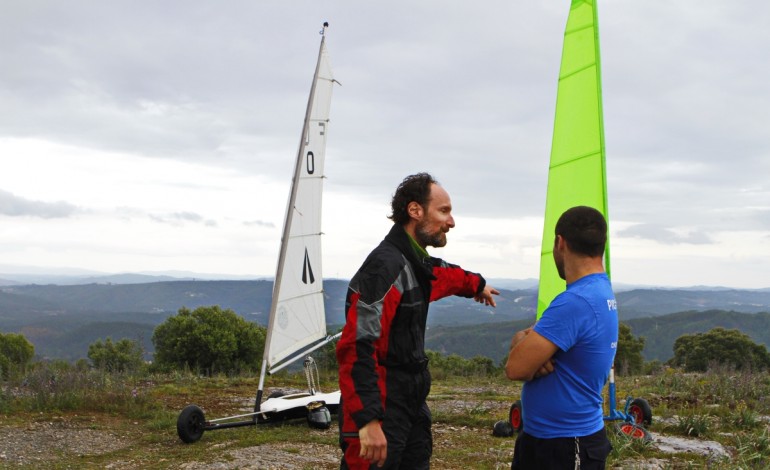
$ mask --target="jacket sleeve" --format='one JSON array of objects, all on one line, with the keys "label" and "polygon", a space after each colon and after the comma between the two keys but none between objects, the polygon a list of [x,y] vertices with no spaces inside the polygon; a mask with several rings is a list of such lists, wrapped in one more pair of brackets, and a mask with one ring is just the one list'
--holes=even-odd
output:
[{"label": "jacket sleeve", "polygon": [[385,375],[379,360],[385,357],[387,349],[388,326],[395,313],[401,298],[401,294],[390,279],[374,266],[366,271],[360,273],[351,281],[346,300],[346,322],[336,348],[336,353],[339,366],[339,379],[344,411],[349,414],[359,429],[374,419],[383,419],[384,415],[383,403],[385,386],[383,382]]},{"label": "jacket sleeve", "polygon": [[485,279],[479,274],[466,271],[459,266],[450,264],[438,258],[432,258],[432,272],[435,278],[432,282],[431,298],[431,302],[448,296],[455,295],[471,298],[482,292],[486,284]]}]

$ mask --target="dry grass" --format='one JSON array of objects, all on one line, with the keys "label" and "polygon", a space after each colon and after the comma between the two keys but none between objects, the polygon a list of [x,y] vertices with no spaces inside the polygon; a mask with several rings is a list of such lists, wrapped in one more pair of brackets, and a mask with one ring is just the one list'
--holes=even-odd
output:
[{"label": "dry grass", "polygon": [[[176,416],[186,404],[194,403],[202,407],[208,419],[238,414],[251,410],[258,381],[256,377],[202,377],[183,373],[151,377],[91,377],[90,381],[69,380],[73,387],[84,386],[84,390],[30,390],[30,384],[4,384],[0,392],[0,443],[15,442],[0,452],[0,467],[43,468],[228,468],[327,469],[338,468],[336,423],[327,431],[312,430],[301,420],[274,425],[264,425],[207,432],[197,444],[183,444],[176,435]],[[767,468],[770,464],[770,377],[765,373],[748,374],[724,370],[701,374],[686,374],[666,370],[657,375],[617,379],[618,409],[627,395],[648,399],[653,411],[652,435],[715,441],[728,450],[729,458],[693,452],[667,453],[650,444],[612,434],[613,448],[607,468],[683,468]],[[449,377],[435,382],[428,402],[434,414],[434,469],[509,469],[514,440],[491,436],[493,422],[506,418],[510,403],[520,395],[520,385],[506,381],[500,374],[489,377]],[[303,376],[280,375],[268,378],[266,394],[275,389],[303,389]],[[334,376],[321,386],[325,390],[335,388]]]}]

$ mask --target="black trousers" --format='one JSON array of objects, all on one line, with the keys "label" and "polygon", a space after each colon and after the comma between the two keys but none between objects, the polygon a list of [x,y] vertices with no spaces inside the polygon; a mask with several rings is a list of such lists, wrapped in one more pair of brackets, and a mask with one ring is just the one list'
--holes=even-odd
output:
[{"label": "black trousers", "polygon": [[612,449],[604,428],[599,431],[588,436],[564,438],[542,439],[521,432],[516,440],[513,459],[511,466],[512,470],[555,470],[574,469],[576,462],[576,454],[580,457],[580,470],[604,470],[607,457]]},{"label": "black trousers", "polygon": [[[431,427],[432,423],[431,413],[425,401],[430,389],[431,380],[429,371],[425,369],[416,372],[391,369],[388,371],[385,416],[382,422],[382,428],[388,442],[387,449],[387,458],[383,468],[357,457],[361,447],[357,432],[341,434],[340,442],[343,453],[340,470],[374,469],[379,470],[429,470],[433,444]],[[340,429],[343,429],[343,415],[340,411]]]}]

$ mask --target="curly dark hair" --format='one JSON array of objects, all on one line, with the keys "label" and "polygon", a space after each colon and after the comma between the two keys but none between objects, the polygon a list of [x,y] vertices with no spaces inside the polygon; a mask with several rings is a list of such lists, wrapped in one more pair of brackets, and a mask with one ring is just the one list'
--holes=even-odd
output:
[{"label": "curly dark hair", "polygon": [[392,198],[391,204],[392,214],[387,217],[397,224],[404,225],[408,223],[410,219],[407,209],[410,202],[416,202],[425,208],[430,196],[431,184],[439,184],[430,174],[423,172],[408,176],[401,182]]},{"label": "curly dark hair", "polygon": [[555,235],[561,235],[567,242],[573,252],[592,257],[601,256],[604,252],[607,239],[607,224],[605,218],[597,209],[586,206],[576,206],[564,212],[560,217],[555,226]]}]

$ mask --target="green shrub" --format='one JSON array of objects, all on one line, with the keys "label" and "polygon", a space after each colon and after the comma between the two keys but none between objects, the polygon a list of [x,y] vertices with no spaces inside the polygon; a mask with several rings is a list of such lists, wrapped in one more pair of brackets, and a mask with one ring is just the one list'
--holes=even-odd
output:
[{"label": "green shrub", "polygon": [[470,359],[466,359],[456,354],[444,355],[434,351],[426,351],[429,361],[431,372],[434,377],[443,378],[451,376],[468,377],[485,377],[501,374],[500,368],[495,366],[493,360],[484,356],[476,356]]},{"label": "green shrub", "polygon": [[707,332],[681,336],[674,342],[674,357],[668,362],[672,365],[682,367],[688,372],[704,372],[713,366],[730,366],[738,370],[759,371],[770,368],[770,354],[765,346],[753,342],[750,337],[736,329],[730,330],[719,327]]},{"label": "green shrub", "polygon": [[15,374],[24,374],[34,355],[34,346],[21,334],[8,333],[6,334],[0,334],[0,379],[7,379]]},{"label": "green shrub", "polygon": [[88,346],[88,358],[91,360],[94,367],[109,372],[126,372],[139,370],[144,364],[143,358],[144,352],[138,342],[124,338],[115,343],[108,337],[103,343],[100,339]]},{"label": "green shrub", "polygon": [[153,334],[152,341],[155,347],[155,365],[158,370],[189,369],[211,375],[218,372],[235,372],[257,370],[261,363],[265,340],[265,328],[244,319],[229,309],[223,310],[218,306],[198,307],[193,312],[186,308],[180,309],[177,315],[170,317],[156,328]]},{"label": "green shrub", "polygon": [[642,373],[643,369],[644,361],[642,353],[645,343],[645,337],[634,337],[631,333],[631,329],[628,325],[621,323],[619,326],[619,334],[615,360],[614,362],[616,374],[620,376],[635,375]]}]

